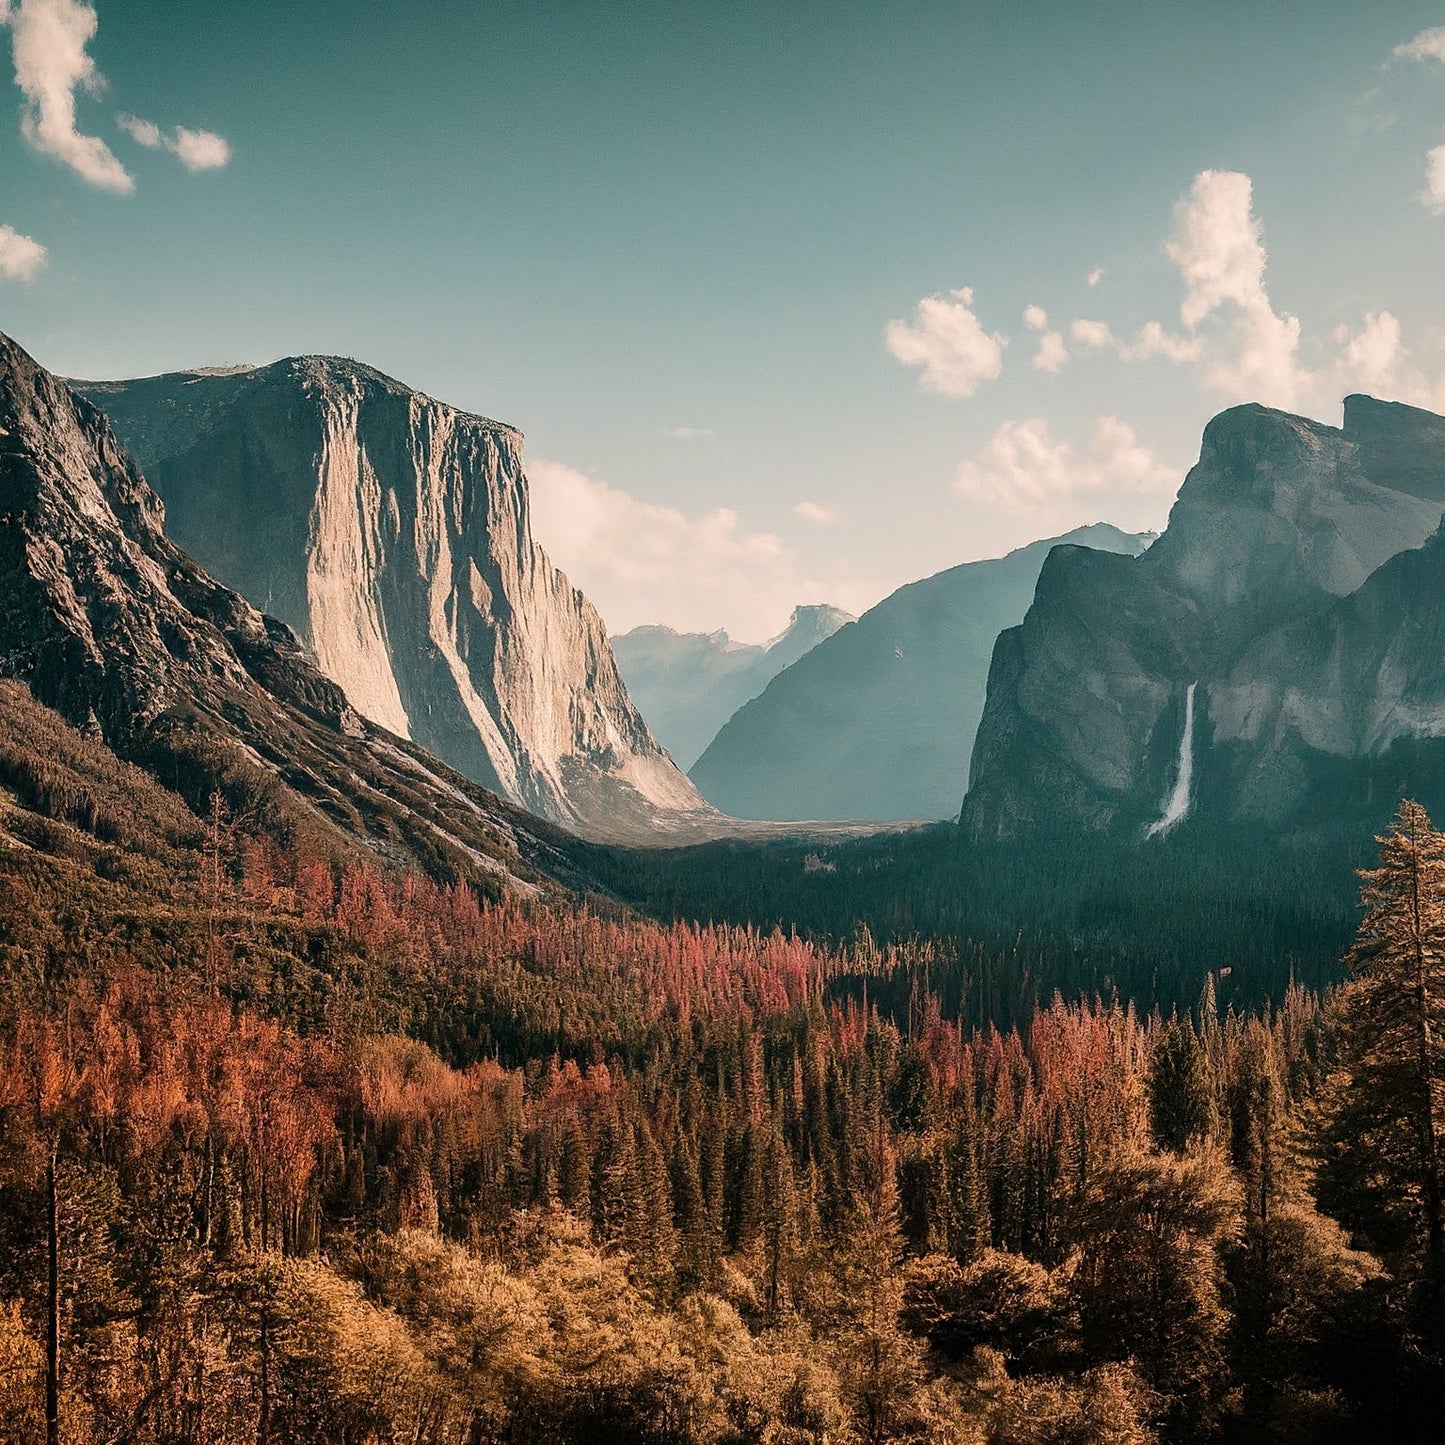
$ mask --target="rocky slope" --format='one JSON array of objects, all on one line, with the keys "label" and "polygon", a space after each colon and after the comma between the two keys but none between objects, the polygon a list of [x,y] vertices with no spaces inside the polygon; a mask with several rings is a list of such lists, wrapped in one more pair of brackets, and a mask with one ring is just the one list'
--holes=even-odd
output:
[{"label": "rocky slope", "polygon": [[738,816],[774,819],[917,819],[953,816],[966,783],[971,743],[983,706],[990,654],[999,632],[1023,618],[1046,556],[1061,542],[1133,556],[1150,540],[1100,524],[1021,548],[1003,558],[964,564],[898,590],[779,674],[762,693],[730,719],[692,769],[692,778],[708,801]]},{"label": "rocky slope", "polygon": [[595,837],[642,837],[671,822],[692,823],[707,809],[652,736],[621,681],[600,617],[532,539],[520,433],[502,424],[459,412],[352,361],[307,356],[253,369],[181,373],[137,381],[74,383],[105,412],[164,500],[175,539],[226,584],[292,627],[361,714],[436,754],[467,777],[550,819]]},{"label": "rocky slope", "polygon": [[611,639],[614,653],[628,690],[657,738],[681,768],[690,768],[731,715],[765,688],[772,678],[855,618],[841,609],[824,604],[796,607],[786,630],[766,644],[739,644],[721,630],[710,633],[679,633],[667,626],[645,625]]},{"label": "rocky slope", "polygon": [[440,876],[533,886],[544,872],[570,877],[571,839],[470,783],[418,748],[359,717],[340,688],[316,670],[293,632],[211,578],[165,535],[163,504],[122,449],[103,414],[0,335],[0,675],[22,682],[34,699],[142,767],[204,814],[214,794],[249,825],[334,856],[359,849],[387,861],[424,867]]},{"label": "rocky slope", "polygon": [[[1408,779],[1377,768],[1445,730],[1438,653],[1432,654],[1435,598],[1410,592],[1405,580],[1433,578],[1442,544],[1430,541],[1445,510],[1445,419],[1410,407],[1351,396],[1340,429],[1253,405],[1231,409],[1211,421],[1161,540],[1135,560],[1062,549],[1049,556],[1024,623],[1001,636],[995,651],[962,821],[973,836],[998,837],[1084,828],[1143,838],[1179,825],[1227,829],[1246,823],[1282,836],[1382,822]],[[1368,817],[1349,811],[1379,785]]]}]

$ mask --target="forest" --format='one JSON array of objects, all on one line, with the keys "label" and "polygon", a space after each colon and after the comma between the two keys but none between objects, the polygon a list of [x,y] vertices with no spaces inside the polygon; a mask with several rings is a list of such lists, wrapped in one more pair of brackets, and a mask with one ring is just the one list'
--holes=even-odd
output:
[{"label": "forest", "polygon": [[[68,730],[5,769],[0,838],[0,1438],[8,1442],[675,1442],[1106,1442],[1413,1438],[1410,1410],[1443,1394],[1440,1088],[1445,1078],[1445,838],[1407,802],[1365,876],[1343,982],[1316,989],[1296,979],[1236,1005],[1231,962],[1197,968],[1187,1004],[1141,1008],[1117,987],[1047,994],[1042,969],[996,1023],[979,1018],[1008,961],[937,937],[814,936],[763,926],[648,919],[615,902],[499,895],[331,856],[244,827],[218,792],[207,820]],[[1174,994],[1208,944],[1175,965]]]}]

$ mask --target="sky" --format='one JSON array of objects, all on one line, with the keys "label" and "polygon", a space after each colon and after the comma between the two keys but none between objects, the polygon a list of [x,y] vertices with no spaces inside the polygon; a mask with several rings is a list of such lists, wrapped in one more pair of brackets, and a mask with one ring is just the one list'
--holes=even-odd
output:
[{"label": "sky", "polygon": [[1161,526],[1210,415],[1249,400],[1336,422],[1350,390],[1445,409],[1445,0],[1385,4],[982,0],[977,3],[529,3],[147,0],[0,0],[0,139],[0,327],[58,373],[97,379],[320,352],[355,357],[453,405],[510,422],[526,433],[536,535],[618,632],[650,621],[759,641],[781,630],[794,604],[831,602],[858,613],[904,582],[1098,519],[1132,529]]}]

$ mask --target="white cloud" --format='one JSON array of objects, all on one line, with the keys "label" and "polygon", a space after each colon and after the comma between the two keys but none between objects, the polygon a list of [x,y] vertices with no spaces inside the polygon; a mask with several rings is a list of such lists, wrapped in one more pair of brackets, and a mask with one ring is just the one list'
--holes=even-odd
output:
[{"label": "white cloud", "polygon": [[227,164],[231,157],[231,147],[225,139],[211,131],[180,126],[176,130],[172,147],[174,153],[188,171],[197,172],[221,168]]},{"label": "white cloud", "polygon": [[[34,280],[47,260],[46,248],[28,236],[18,233],[10,225],[0,225],[0,279],[13,280],[27,283]],[[0,9],[0,18],[4,17],[4,11]]]},{"label": "white cloud", "polygon": [[714,429],[708,428],[682,425],[661,428],[661,435],[676,440],[696,440],[711,439],[714,435]]},{"label": "white cloud", "polygon": [[1059,372],[1069,359],[1069,354],[1061,334],[1057,331],[1046,331],[1041,337],[1031,364],[1035,369],[1052,374]]},{"label": "white cloud", "polygon": [[836,514],[832,509],[813,501],[805,500],[797,503],[793,508],[794,514],[807,521],[821,525],[832,524],[836,519]]},{"label": "white cloud", "polygon": [[1251,179],[1244,173],[1208,170],[1198,174],[1189,193],[1176,207],[1174,231],[1164,250],[1177,267],[1186,287],[1179,314],[1191,337],[1201,337],[1201,328],[1209,322],[1210,336],[1198,353],[1206,360],[1206,383],[1219,392],[1286,408],[1300,405],[1307,381],[1298,359],[1301,327],[1298,318],[1275,312],[1264,283],[1267,260],[1260,223],[1253,212]]},{"label": "white cloud", "polygon": [[1432,213],[1438,215],[1445,214],[1445,144],[1432,148],[1426,155],[1426,186],[1421,198]]},{"label": "white cloud", "polygon": [[1035,304],[1029,304],[1023,312],[1023,319],[1026,326],[1031,330],[1039,332],[1046,330],[1048,323],[1048,316],[1045,309]]},{"label": "white cloud", "polygon": [[1088,274],[1086,278],[1086,284],[1091,288],[1097,287],[1104,278],[1106,274],[1105,267],[1099,266],[1092,269]]},{"label": "white cloud", "polygon": [[527,466],[537,538],[561,568],[593,599],[614,634],[644,623],[665,623],[684,631],[709,631],[724,625],[734,637],[763,639],[777,634],[800,602],[829,601],[861,613],[880,593],[847,577],[842,567],[828,580],[808,575],[793,551],[771,532],[747,532],[735,510],[721,508],[690,516],[673,507],[647,502],[565,464],[538,459]]},{"label": "white cloud", "polygon": [[63,163],[91,184],[120,193],[131,193],[135,182],[103,140],[77,129],[76,93],[98,94],[105,84],[86,48],[98,29],[96,10],[79,0],[19,0],[0,9],[0,20],[10,27],[16,81],[25,98],[21,124],[22,133],[32,148]]},{"label": "white cloud", "polygon": [[904,365],[922,367],[921,387],[948,397],[971,397],[983,382],[997,379],[1002,370],[1003,349],[1008,339],[1000,334],[986,332],[973,311],[973,290],[966,286],[945,295],[925,298],[918,303],[913,323],[893,319],[885,329],[885,343],[890,353]]},{"label": "white cloud", "polygon": [[1054,441],[1044,418],[1005,422],[975,457],[960,464],[955,477],[956,490],[973,503],[1028,514],[1044,524],[1067,516],[1080,499],[1115,494],[1154,509],[1177,488],[1181,475],[1163,463],[1139,441],[1131,426],[1113,415],[1097,418],[1083,447]]},{"label": "white cloud", "polygon": [[1075,343],[1088,350],[1096,350],[1114,345],[1114,339],[1111,329],[1107,323],[1095,320],[1079,319],[1071,323],[1070,334]]},{"label": "white cloud", "polygon": [[1120,347],[1120,354],[1127,360],[1147,360],[1159,356],[1178,365],[1198,358],[1200,347],[1196,338],[1171,334],[1158,321],[1151,321],[1144,324],[1136,334],[1133,342]]},{"label": "white cloud", "polygon": [[1409,41],[1395,47],[1393,54],[1394,58],[1445,64],[1445,26],[1424,29]]},{"label": "white cloud", "polygon": [[118,125],[139,144],[152,150],[165,150],[176,156],[187,170],[195,172],[217,169],[225,166],[231,158],[231,148],[225,139],[211,131],[179,127],[169,136],[154,122],[129,114],[121,114],[116,117]]}]

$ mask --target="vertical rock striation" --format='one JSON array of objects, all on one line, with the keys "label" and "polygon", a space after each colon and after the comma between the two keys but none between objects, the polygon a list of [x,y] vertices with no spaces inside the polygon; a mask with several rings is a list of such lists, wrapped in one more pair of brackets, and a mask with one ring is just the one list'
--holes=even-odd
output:
[{"label": "vertical rock striation", "polygon": [[216,575],[294,628],[362,714],[435,753],[470,778],[555,821],[599,837],[644,837],[707,807],[652,736],[626,691],[597,611],[551,562],[532,537],[520,432],[499,423],[457,411],[352,361],[308,356],[253,369],[181,373],[130,382],[76,383],[77,389],[103,408],[164,499],[174,537]]}]

